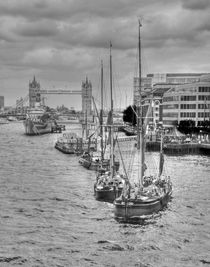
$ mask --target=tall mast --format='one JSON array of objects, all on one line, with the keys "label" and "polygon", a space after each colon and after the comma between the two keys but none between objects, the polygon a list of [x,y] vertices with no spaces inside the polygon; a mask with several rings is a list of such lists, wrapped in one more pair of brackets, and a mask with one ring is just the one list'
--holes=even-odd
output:
[{"label": "tall mast", "polygon": [[139,171],[139,186],[142,187],[142,183],[144,172],[144,136],[142,118],[142,103],[141,84],[141,46],[140,29],[142,25],[141,24],[140,20],[139,19],[138,32],[139,30],[138,41],[138,52],[139,50],[138,67],[139,71],[138,75],[139,85],[139,102],[137,108],[137,117],[138,115],[137,122],[137,149],[139,152],[139,162],[140,166]]},{"label": "tall mast", "polygon": [[112,80],[112,52],[111,54],[112,50],[111,52],[112,46],[111,41],[110,43],[110,91],[111,105],[111,116],[113,113],[113,95]]},{"label": "tall mast", "polygon": [[101,160],[105,159],[104,158],[103,143],[103,61],[101,61],[101,105],[100,118],[100,122],[101,130],[100,128],[101,140]]},{"label": "tall mast", "polygon": [[110,41],[110,95],[111,103],[110,114],[111,112],[110,117],[111,115],[110,122],[111,122],[110,125],[111,125],[110,129],[111,145],[111,149],[110,153],[111,151],[110,165],[111,177],[113,177],[114,173],[114,151],[113,128],[113,97],[112,80],[112,55],[111,51],[112,45]]}]

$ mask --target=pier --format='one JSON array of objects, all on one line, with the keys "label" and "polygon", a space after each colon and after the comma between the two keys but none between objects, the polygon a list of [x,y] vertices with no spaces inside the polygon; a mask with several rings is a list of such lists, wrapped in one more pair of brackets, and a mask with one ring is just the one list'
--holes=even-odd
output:
[{"label": "pier", "polygon": [[[175,143],[167,143],[163,145],[163,150],[165,154],[172,155],[193,154],[199,154],[210,155],[210,143],[185,143],[181,144]],[[147,141],[146,144],[146,151],[154,152],[155,151],[159,151],[160,149],[160,142],[156,141]]]},{"label": "pier", "polygon": [[198,143],[193,143],[179,144],[175,144],[169,143],[171,144],[165,144],[163,148],[164,152],[164,153],[172,155],[183,154],[199,154],[200,152],[200,144]]}]

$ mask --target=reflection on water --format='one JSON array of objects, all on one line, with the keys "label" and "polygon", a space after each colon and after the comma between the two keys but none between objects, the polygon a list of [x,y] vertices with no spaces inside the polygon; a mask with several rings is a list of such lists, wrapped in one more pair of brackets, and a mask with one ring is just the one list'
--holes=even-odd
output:
[{"label": "reflection on water", "polygon": [[[210,230],[210,158],[200,155],[172,157],[167,157],[167,170],[172,178],[173,186],[173,198],[167,209],[154,216],[149,217],[140,224],[123,224],[114,220],[112,204],[95,201],[93,194],[93,184],[95,180],[95,173],[82,168],[78,163],[78,157],[61,153],[53,148],[58,134],[50,134],[41,136],[29,137],[23,134],[23,125],[19,123],[12,123],[0,126],[0,199],[0,266],[191,266],[201,266],[210,264],[209,250]],[[154,153],[154,157],[158,156]]]}]

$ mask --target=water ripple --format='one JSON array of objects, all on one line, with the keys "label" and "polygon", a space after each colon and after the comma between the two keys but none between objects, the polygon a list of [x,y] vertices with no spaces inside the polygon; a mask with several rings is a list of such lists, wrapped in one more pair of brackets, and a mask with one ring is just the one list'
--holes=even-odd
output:
[{"label": "water ripple", "polygon": [[[147,216],[138,223],[130,224],[117,222],[113,216],[113,205],[95,201],[93,194],[93,184],[95,180],[95,173],[84,169],[78,164],[78,157],[62,154],[54,148],[54,144],[59,134],[51,134],[33,137],[25,136],[23,132],[23,125],[18,123],[0,126],[0,164],[0,266],[76,266],[80,267],[97,266],[122,266],[160,267],[177,266],[181,267],[204,266],[209,266],[210,236],[210,158],[205,156],[193,155],[174,157],[170,156],[166,157],[167,167],[173,182],[173,197],[167,208],[155,216]],[[158,157],[157,153],[153,153],[152,157]],[[148,152],[147,157],[152,155]]]}]

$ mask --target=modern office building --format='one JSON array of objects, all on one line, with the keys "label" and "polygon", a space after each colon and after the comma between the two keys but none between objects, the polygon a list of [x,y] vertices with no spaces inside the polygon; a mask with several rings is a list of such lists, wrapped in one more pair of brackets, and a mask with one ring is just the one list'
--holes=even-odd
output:
[{"label": "modern office building", "polygon": [[4,109],[4,96],[0,96],[0,110]]},{"label": "modern office building", "polygon": [[[143,109],[143,115],[147,114],[149,118],[149,122],[158,125],[158,123],[162,124],[165,127],[172,127],[181,121],[191,119],[195,120],[196,126],[199,126],[203,120],[209,119],[210,105],[210,74],[196,73],[170,73],[166,74],[148,74],[145,80],[142,80],[141,87],[142,87]],[[139,88],[138,79],[134,77],[134,104],[138,104],[139,96],[138,98],[139,93],[138,88]],[[150,113],[146,112],[150,106]]]},{"label": "modern office building", "polygon": [[161,83],[165,83],[179,84],[190,83],[194,82],[199,81],[200,77],[209,73],[156,73],[154,74],[147,74],[147,78],[149,78],[151,79],[152,87],[154,84]]},{"label": "modern office building", "polygon": [[210,75],[204,75],[199,78],[199,80],[194,82],[172,86],[168,91],[164,93],[162,104],[163,116],[162,114],[163,126],[166,127],[172,127],[178,123],[183,120],[194,120],[196,126],[200,126],[203,121],[210,119]]},{"label": "modern office building", "polygon": [[[199,81],[200,77],[204,75],[207,75],[209,73],[157,73],[153,74],[147,74],[146,77],[142,77],[141,80],[141,86],[142,96],[143,98],[147,96],[148,94],[152,92],[152,90],[158,87],[159,89],[162,88],[166,88],[174,84],[182,84],[195,82]],[[136,77],[134,77],[133,102],[135,104],[137,104],[139,99],[139,79]]]},{"label": "modern office building", "polygon": [[[141,80],[141,85],[142,97],[146,97],[152,90],[152,81],[151,77],[142,77]],[[137,105],[139,101],[139,78],[135,77],[134,78],[134,82],[133,89],[134,87],[133,96],[133,101],[134,105]]]}]

